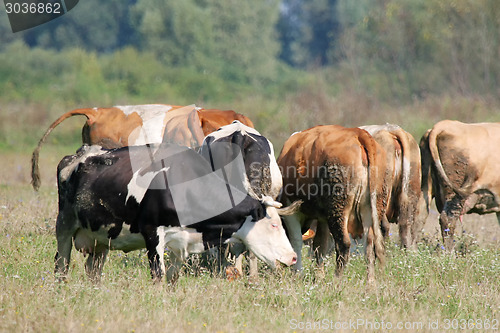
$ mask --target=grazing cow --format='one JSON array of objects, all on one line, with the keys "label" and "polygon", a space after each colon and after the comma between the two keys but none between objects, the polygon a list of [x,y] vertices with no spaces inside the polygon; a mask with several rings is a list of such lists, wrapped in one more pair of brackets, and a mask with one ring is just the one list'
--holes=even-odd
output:
[{"label": "grazing cow", "polygon": [[445,120],[435,124],[432,129],[427,131],[421,139],[422,167],[423,172],[422,183],[423,191],[428,207],[433,196],[435,197],[436,206],[440,214],[439,218],[443,240],[447,250],[452,250],[454,246],[453,237],[457,221],[463,214],[474,213],[483,214],[496,213],[500,224],[500,175],[496,168],[500,163],[500,158],[497,145],[500,145],[500,123],[478,123],[468,124],[457,121]]},{"label": "grazing cow", "polygon": [[386,213],[383,219],[382,228],[384,236],[388,236],[389,222],[398,224],[400,240],[403,247],[408,248],[414,247],[416,240],[418,228],[421,228],[427,216],[427,212],[423,195],[421,189],[421,163],[420,150],[416,141],[411,134],[405,131],[397,125],[391,124],[379,125],[361,126],[360,128],[365,130],[372,135],[372,136],[386,152],[386,164],[387,170],[385,183],[390,190]]},{"label": "grazing cow", "polygon": [[[264,196],[271,197],[273,200],[277,198],[282,188],[282,177],[275,159],[273,144],[253,128],[245,125],[236,120],[232,123],[224,126],[205,137],[200,152],[202,156],[212,163],[212,167],[216,169],[220,169],[220,164],[227,164],[227,160],[234,160],[240,153],[243,159],[245,172],[244,179],[245,189],[252,198],[260,200]],[[257,276],[257,263],[250,253],[250,277]],[[242,256],[238,256],[236,264],[238,274],[242,275]]]},{"label": "grazing cow", "polygon": [[220,163],[227,163],[227,159],[234,159],[236,155],[241,153],[244,163],[246,189],[253,198],[259,199],[263,196],[269,196],[276,200],[282,188],[282,176],[277,164],[272,143],[253,128],[245,125],[236,120],[229,124],[206,136],[201,147],[200,154],[213,163],[216,169],[220,168]]},{"label": "grazing cow", "polygon": [[316,249],[318,263],[322,264],[322,257],[328,247],[321,243],[326,243],[330,231],[335,241],[337,274],[341,274],[348,259],[351,242],[350,235],[355,238],[363,237],[368,266],[368,282],[374,281],[374,266],[375,256],[383,263],[385,255],[384,243],[380,225],[382,217],[385,213],[386,194],[383,189],[383,176],[385,172],[385,152],[367,132],[358,128],[346,128],[334,125],[317,126],[301,132],[295,133],[286,141],[277,162],[284,177],[281,202],[288,202],[299,199],[303,200],[299,213],[285,218],[285,222],[292,245],[298,256],[296,268],[301,269],[301,261],[302,233],[308,229],[312,220],[317,219],[318,223],[313,245]]},{"label": "grazing cow", "polygon": [[[81,252],[89,255],[86,264],[86,272],[92,280],[99,280],[108,250],[122,250],[126,252],[146,247],[153,279],[158,282],[166,273],[168,281],[175,281],[183,260],[191,253],[197,253],[224,243],[242,243],[272,268],[279,261],[287,266],[296,263],[296,256],[287,238],[278,214],[287,212],[288,208],[278,209],[281,205],[268,196],[257,200],[244,193],[243,179],[232,178],[230,183],[221,176],[237,162],[232,161],[215,171],[206,160],[192,149],[172,144],[163,144],[159,146],[144,146],[128,147],[107,151],[97,146],[85,146],[76,154],[63,158],[58,167],[59,212],[56,225],[57,251],[55,258],[56,274],[61,280],[67,276],[72,244]],[[166,271],[163,259],[165,246],[170,250],[173,265]]]},{"label": "grazing cow", "polygon": [[127,146],[155,143],[159,143],[163,141],[172,142],[192,147],[198,147],[205,136],[222,126],[230,123],[234,120],[238,120],[247,125],[253,127],[253,123],[246,117],[231,110],[224,111],[212,109],[206,110],[193,105],[184,107],[160,104],[146,105],[118,106],[107,108],[89,108],[72,110],[59,117],[46,131],[33,152],[32,161],[32,185],[36,191],[40,185],[40,175],[38,166],[39,152],[43,143],[54,128],[66,119],[76,115],[82,115],[88,118],[82,130],[82,140],[84,144],[93,145],[99,145],[107,149],[117,148]]}]

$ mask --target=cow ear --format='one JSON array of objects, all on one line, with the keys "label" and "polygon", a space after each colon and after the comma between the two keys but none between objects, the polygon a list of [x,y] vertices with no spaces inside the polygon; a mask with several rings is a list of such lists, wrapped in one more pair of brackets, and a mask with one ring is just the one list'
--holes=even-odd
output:
[{"label": "cow ear", "polygon": [[260,202],[259,203],[251,212],[252,220],[254,222],[258,221],[264,218],[266,214],[266,209],[264,204]]}]

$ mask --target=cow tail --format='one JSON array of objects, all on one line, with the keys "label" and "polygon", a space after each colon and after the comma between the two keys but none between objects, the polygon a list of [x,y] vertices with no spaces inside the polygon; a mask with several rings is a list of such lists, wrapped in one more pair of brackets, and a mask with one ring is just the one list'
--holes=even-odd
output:
[{"label": "cow tail", "polygon": [[39,159],[39,153],[42,145],[45,141],[48,136],[54,128],[66,119],[76,115],[83,115],[87,117],[88,120],[93,120],[98,112],[94,109],[77,109],[65,113],[52,123],[40,140],[37,146],[32,154],[32,179],[31,183],[35,191],[39,189],[41,182],[39,167],[38,163]]},{"label": "cow tail", "polygon": [[412,159],[411,152],[415,150],[410,147],[410,143],[408,137],[405,132],[400,129],[394,132],[402,148],[402,158],[403,162],[402,171],[402,188],[404,195],[408,194],[410,190],[410,182],[412,162],[411,157]]},{"label": "cow tail", "polygon": [[[415,189],[411,188],[411,172],[419,172],[419,168],[414,166],[414,163],[418,163],[412,155],[414,151],[418,151],[418,147],[411,147],[410,141],[406,132],[405,132],[400,128],[392,132],[395,136],[401,147],[402,151],[401,157],[402,161],[402,167],[401,172],[402,180],[402,184],[399,201],[400,204],[399,208],[400,212],[404,211],[404,216],[413,220],[414,216],[413,217],[414,212],[408,211],[417,204],[415,203],[410,203],[409,193],[414,193]],[[420,178],[420,175],[417,176]]]},{"label": "cow tail", "polygon": [[384,198],[382,185],[385,170],[378,170],[377,146],[373,137],[364,130],[359,130],[363,132],[359,136],[360,143],[362,144],[366,152],[368,160],[368,184],[370,196],[370,203],[372,215],[375,254],[380,263],[384,264],[385,260],[385,247],[381,227],[381,220],[384,213],[385,215],[385,207],[387,198]]},{"label": "cow tail", "polygon": [[428,141],[429,149],[432,159],[437,170],[438,175],[441,180],[455,192],[460,195],[465,196],[465,192],[458,188],[453,185],[447,175],[441,162],[437,145],[437,138],[441,133],[443,131],[433,128],[430,132],[428,136]]},{"label": "cow tail", "polygon": [[431,131],[429,128],[422,137],[420,141],[419,145],[421,156],[421,187],[424,197],[427,209],[428,212],[430,208],[430,203],[432,199],[433,193],[433,187],[431,175],[431,164],[432,156],[430,152],[429,145],[429,135]]}]

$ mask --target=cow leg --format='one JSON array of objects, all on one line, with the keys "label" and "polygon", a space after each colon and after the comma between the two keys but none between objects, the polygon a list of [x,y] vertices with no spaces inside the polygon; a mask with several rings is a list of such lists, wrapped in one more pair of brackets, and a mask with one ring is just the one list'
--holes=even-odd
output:
[{"label": "cow leg", "polygon": [[375,280],[375,259],[374,242],[374,238],[373,229],[374,228],[370,227],[367,233],[364,234],[363,238],[363,242],[365,250],[365,257],[367,264],[367,283],[372,284]]},{"label": "cow leg", "polygon": [[464,199],[461,199],[456,196],[453,199],[446,202],[442,212],[439,219],[444,246],[447,251],[452,251],[454,247],[454,239],[453,239],[457,221],[462,212],[462,208],[465,201]]},{"label": "cow leg", "polygon": [[496,212],[496,216],[499,224],[500,224],[500,212]]},{"label": "cow leg", "polygon": [[249,251],[248,253],[248,257],[247,257],[249,264],[249,277],[252,278],[256,278],[258,274],[258,265],[257,258],[253,252]]},{"label": "cow leg", "polygon": [[95,283],[99,283],[102,274],[102,270],[108,253],[108,249],[103,249],[89,254],[85,266],[85,270],[89,279],[90,280]]},{"label": "cow leg", "polygon": [[346,223],[341,221],[347,221],[346,217],[338,218],[331,217],[328,224],[331,233],[335,242],[336,256],[336,275],[341,276],[346,265],[349,259],[349,254],[351,243],[351,241],[345,225]]},{"label": "cow leg", "polygon": [[318,220],[316,229],[316,233],[313,242],[313,249],[318,266],[323,267],[323,261],[329,249],[329,245],[330,231],[328,225],[326,221],[320,221]]},{"label": "cow leg", "polygon": [[[57,216],[56,231],[57,247],[57,251],[55,255],[55,276],[58,281],[65,281],[67,277],[73,243],[73,236],[76,232],[73,221],[65,221],[64,215],[61,211]],[[68,227],[72,225],[72,228]]]},{"label": "cow leg", "polygon": [[382,234],[385,240],[386,239],[387,239],[389,235],[390,227],[390,223],[388,220],[386,215],[385,214],[382,218],[381,224],[381,228]]},{"label": "cow leg", "polygon": [[159,255],[154,248],[154,250],[152,250],[148,249],[147,253],[148,257],[148,261],[150,266],[151,276],[154,282],[160,282],[164,273],[161,268],[160,259]]},{"label": "cow leg", "polygon": [[[408,249],[411,245],[412,240],[411,233],[411,225],[414,220],[416,216],[416,212],[415,208],[419,202],[409,202],[409,198],[408,193],[402,193],[399,197],[399,212],[397,217],[397,221],[399,232],[400,244],[402,248]],[[384,226],[386,222],[387,218],[385,214],[383,215],[381,225]],[[385,239],[387,235],[383,233]],[[382,231],[385,228],[383,226]]]},{"label": "cow leg", "polygon": [[180,271],[185,260],[186,256],[179,252],[171,250],[170,252],[169,259],[169,266],[166,272],[166,278],[168,283],[175,284],[175,283],[178,279],[180,274]]},{"label": "cow leg", "polygon": [[235,261],[235,267],[238,272],[239,275],[242,276],[243,276],[243,262],[244,254],[242,253],[238,255],[237,254]]},{"label": "cow leg", "polygon": [[243,276],[243,258],[246,257],[249,265],[249,278],[253,278],[257,277],[258,273],[258,265],[257,258],[254,253],[250,251],[246,251],[236,256],[234,268],[238,272],[234,272],[230,266],[226,271],[226,275],[230,272],[230,278],[232,279],[237,278]]},{"label": "cow leg", "polygon": [[154,282],[161,282],[162,277],[165,273],[164,255],[165,243],[165,233],[163,227],[158,228],[150,226],[145,226],[141,232],[145,240],[149,264],[150,266],[151,276]]},{"label": "cow leg", "polygon": [[439,219],[442,236],[445,249],[448,251],[452,251],[454,246],[453,241],[454,232],[456,225],[456,219],[459,217],[449,216],[445,210],[443,210],[440,215]]},{"label": "cow leg", "polygon": [[[244,252],[246,251],[246,247],[241,243],[234,243],[229,245],[229,253],[235,257],[235,264],[234,266],[230,266],[226,268],[226,276],[230,279],[235,279],[240,277],[243,276],[243,264]],[[228,275],[229,272],[229,277]]]},{"label": "cow leg", "polygon": [[288,216],[283,216],[284,221],[288,232],[288,236],[290,240],[291,245],[297,256],[297,261],[293,268],[297,271],[302,271],[301,252],[303,243],[302,239],[301,224],[299,218],[296,214]]},{"label": "cow leg", "polygon": [[[229,267],[229,263],[227,259],[228,252],[227,249],[227,244],[221,244],[221,245],[214,248],[212,249],[215,251],[212,255],[213,257],[215,253],[215,260],[212,260],[212,271],[215,271],[218,276],[221,276],[226,268]],[[208,252],[210,251],[205,251]]]},{"label": "cow leg", "polygon": [[410,245],[412,249],[416,249],[417,244],[420,240],[421,236],[421,232],[429,213],[427,207],[425,200],[421,195],[418,203],[414,210],[414,216],[413,223],[411,226],[411,245]]},{"label": "cow leg", "polygon": [[408,223],[409,219],[405,217],[398,220],[399,232],[401,247],[407,249],[411,247],[412,241],[411,233],[411,229]]},{"label": "cow leg", "polygon": [[[412,198],[415,196],[410,196],[411,194],[406,193],[402,193],[399,197],[399,212],[397,217],[397,221],[399,232],[400,244],[402,248],[407,249],[411,247],[412,243],[412,226],[415,222],[417,215],[417,211],[419,202]],[[385,222],[386,216],[384,216],[382,220],[382,226]]]}]

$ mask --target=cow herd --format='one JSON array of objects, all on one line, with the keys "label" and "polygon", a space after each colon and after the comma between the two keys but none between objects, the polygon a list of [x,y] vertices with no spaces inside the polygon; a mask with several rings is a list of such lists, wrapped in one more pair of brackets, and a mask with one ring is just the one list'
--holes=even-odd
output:
[{"label": "cow herd", "polygon": [[[190,254],[203,252],[216,247],[226,248],[238,257],[236,273],[241,275],[241,254],[247,250],[273,268],[280,263],[301,270],[303,236],[314,222],[316,229],[312,245],[318,264],[322,263],[330,247],[328,243],[332,235],[335,246],[337,274],[341,274],[348,261],[352,239],[361,239],[365,249],[368,283],[375,280],[375,259],[383,263],[385,258],[384,238],[388,235],[390,223],[397,223],[402,247],[413,248],[429,211],[431,199],[435,197],[444,245],[453,251],[455,223],[466,213],[496,213],[500,224],[500,175],[494,168],[500,161],[497,145],[500,141],[500,123],[465,124],[457,121],[441,121],[423,135],[419,145],[411,135],[398,126],[389,124],[347,128],[336,125],[321,125],[290,135],[276,160],[273,145],[255,129],[250,119],[231,110],[206,110],[195,106],[151,105],[136,105],[75,110],[65,113],[48,128],[32,155],[32,184],[36,190],[40,185],[38,158],[41,146],[51,131],[66,118],[76,115],[88,117],[82,132],[83,145],[75,154],[64,157],[57,168],[59,211],[56,224],[57,251],[55,258],[55,276],[62,281],[67,277],[72,247],[88,255],[85,268],[90,279],[98,282],[108,250],[129,251],[146,248],[152,277],[157,282],[165,276],[168,281],[175,282],[182,264]],[[168,268],[164,261],[165,248],[170,255]]]}]

